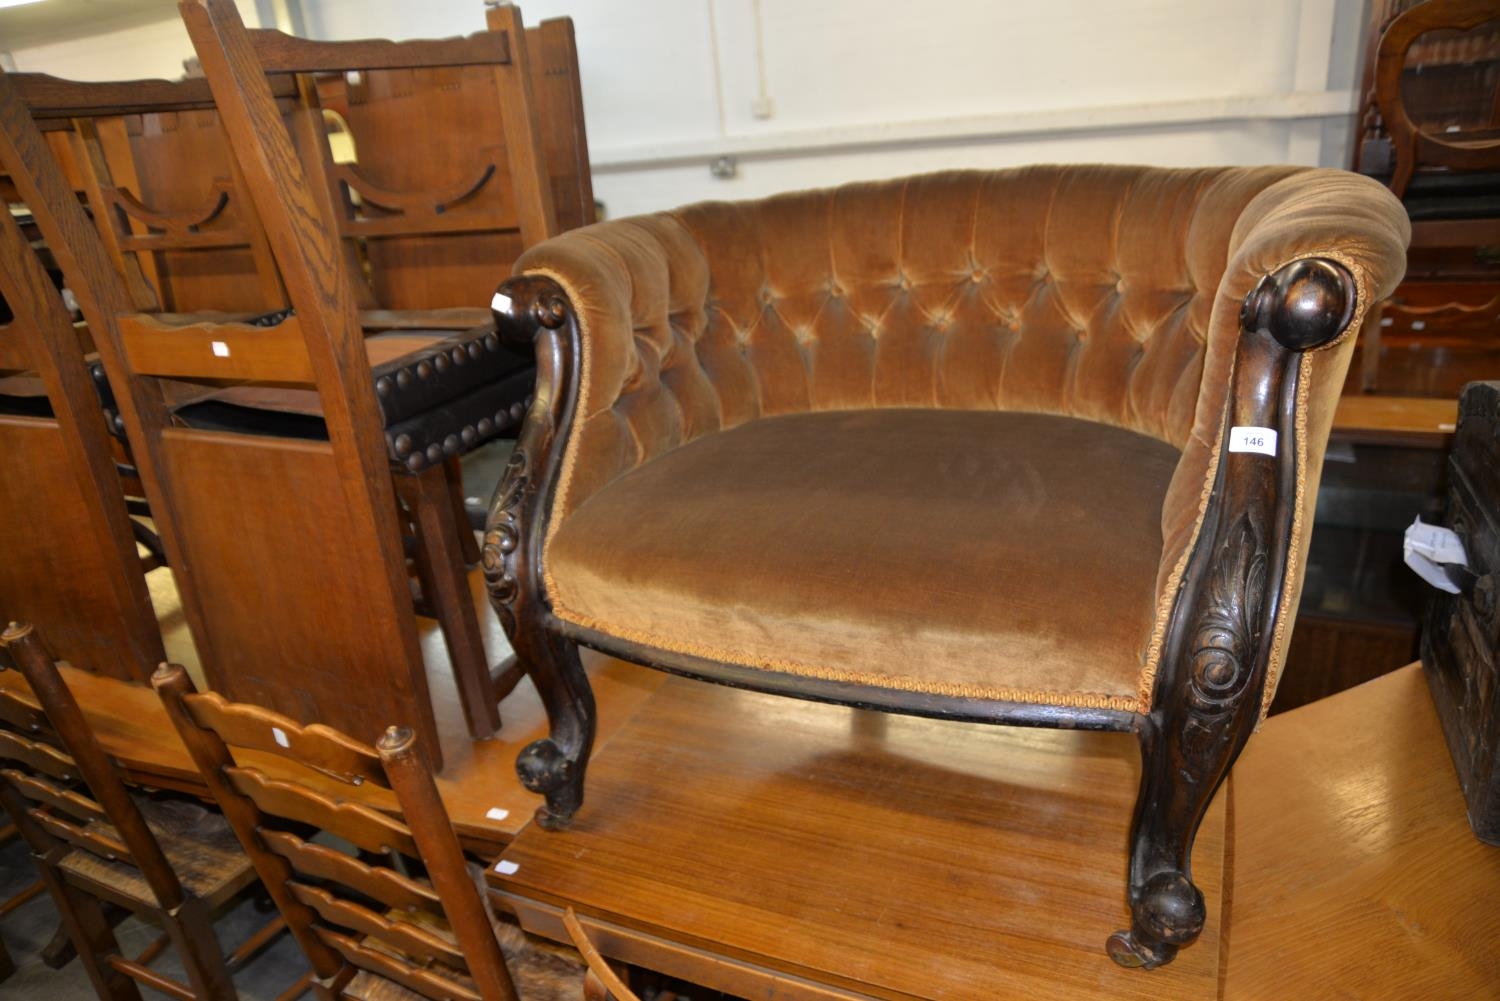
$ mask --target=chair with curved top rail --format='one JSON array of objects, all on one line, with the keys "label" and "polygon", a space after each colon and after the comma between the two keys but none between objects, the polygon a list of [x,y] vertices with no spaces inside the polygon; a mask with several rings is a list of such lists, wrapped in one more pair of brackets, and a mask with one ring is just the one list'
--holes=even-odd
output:
[{"label": "chair with curved top rail", "polygon": [[538,821],[564,827],[581,807],[596,714],[578,646],[677,673],[771,693],[905,713],[996,723],[1134,732],[1143,762],[1128,881],[1133,927],[1110,938],[1109,952],[1121,965],[1158,967],[1199,936],[1208,911],[1191,877],[1190,850],[1204,811],[1274,695],[1296,606],[1322,455],[1357,328],[1401,276],[1409,224],[1384,187],[1348,172],[1281,167],[1180,170],[1098,165],[956,172],[682,209],[566,233],[528,252],[496,296],[498,333],[536,353],[540,381],[516,451],[492,501],[483,557],[493,604],[546,703],[552,730],[519,755],[521,781],[546,797]]}]

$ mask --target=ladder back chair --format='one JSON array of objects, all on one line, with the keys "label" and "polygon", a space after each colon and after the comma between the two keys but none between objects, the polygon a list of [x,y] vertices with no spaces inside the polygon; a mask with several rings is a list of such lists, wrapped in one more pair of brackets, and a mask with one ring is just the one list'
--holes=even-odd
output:
[{"label": "ladder back chair", "polygon": [[[0,616],[38,623],[48,631],[64,659],[108,675],[144,683],[164,655],[161,635],[144,574],[150,568],[137,553],[138,523],[131,519],[116,449],[86,356],[92,344],[76,326],[52,277],[13,214],[6,210],[0,220],[0,288],[11,318],[0,329],[0,448],[11,468],[0,482]],[[21,386],[13,396],[6,388],[12,382]]]},{"label": "ladder back chair", "polygon": [[[98,742],[35,627],[12,623],[0,637],[0,643],[27,681],[35,705],[9,689],[0,689],[0,799],[29,847],[94,988],[102,999],[139,999],[138,982],[178,999],[236,997],[231,973],[268,946],[286,926],[280,916],[266,923],[226,958],[213,934],[213,918],[256,886],[256,873],[223,817],[193,800],[131,793]],[[127,909],[165,932],[134,960],[122,954],[104,904]],[[149,962],[170,944],[175,949],[189,980],[186,985],[149,968]]]},{"label": "ladder back chair", "polygon": [[[215,692],[198,693],[181,665],[162,665],[152,680],[176,729],[313,966],[315,995],[322,999],[412,997],[393,989],[399,986],[419,997],[460,1001],[515,1001],[519,996],[478,888],[437,790],[428,761],[410,728],[391,726],[373,748],[321,724],[305,726],[260,707],[231,703]],[[392,812],[365,804],[379,795]],[[361,803],[344,798],[358,788]]]}]

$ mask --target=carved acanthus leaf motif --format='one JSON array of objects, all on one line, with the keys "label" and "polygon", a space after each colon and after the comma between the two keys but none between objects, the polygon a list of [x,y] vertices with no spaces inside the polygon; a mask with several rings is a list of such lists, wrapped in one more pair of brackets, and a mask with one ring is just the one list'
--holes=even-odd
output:
[{"label": "carved acanthus leaf motif", "polygon": [[1189,756],[1207,750],[1212,737],[1220,728],[1214,725],[1219,718],[1232,711],[1249,684],[1261,634],[1261,614],[1265,600],[1266,552],[1249,517],[1244,515],[1233,524],[1218,551],[1208,584],[1207,602],[1200,615],[1194,632],[1186,681],[1188,714],[1183,727],[1184,749]]},{"label": "carved acanthus leaf motif", "polygon": [[512,453],[502,476],[485,535],[482,554],[482,568],[492,603],[507,628],[515,622],[514,604],[519,594],[515,563],[520,545],[520,510],[529,483],[529,461],[525,451],[518,446]]}]

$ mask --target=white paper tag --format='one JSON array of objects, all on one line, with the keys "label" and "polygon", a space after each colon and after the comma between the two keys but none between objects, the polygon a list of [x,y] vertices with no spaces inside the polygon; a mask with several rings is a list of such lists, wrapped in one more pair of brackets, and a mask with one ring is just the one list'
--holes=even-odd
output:
[{"label": "white paper tag", "polygon": [[1278,433],[1275,429],[1251,426],[1232,426],[1229,440],[1229,452],[1252,452],[1275,457],[1277,450]]},{"label": "white paper tag", "polygon": [[1419,517],[1406,530],[1403,542],[1403,557],[1406,564],[1429,584],[1448,593],[1461,593],[1460,587],[1450,579],[1442,565],[1467,566],[1467,555],[1461,540],[1449,529],[1423,523]]},{"label": "white paper tag", "polygon": [[509,860],[501,859],[494,865],[494,870],[501,875],[511,875],[516,873],[519,868],[519,864]]},{"label": "white paper tag", "polygon": [[226,342],[218,341],[213,341],[211,344],[212,353],[217,357],[221,357],[226,358],[230,356],[230,350]]},{"label": "white paper tag", "polygon": [[492,296],[491,307],[493,311],[504,313],[509,312],[512,304],[511,298],[503,293],[497,292]]},{"label": "white paper tag", "polygon": [[290,746],[289,740],[284,730],[278,727],[273,726],[271,729],[273,738],[276,743],[282,747],[289,748]]},{"label": "white paper tag", "polygon": [[485,815],[487,819],[498,821],[502,821],[508,817],[509,811],[506,809],[496,807],[488,810]]}]

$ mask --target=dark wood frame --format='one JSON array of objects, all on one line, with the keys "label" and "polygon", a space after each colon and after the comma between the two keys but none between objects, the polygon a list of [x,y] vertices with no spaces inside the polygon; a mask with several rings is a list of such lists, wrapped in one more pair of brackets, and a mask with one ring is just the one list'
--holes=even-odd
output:
[{"label": "dark wood frame", "polygon": [[[491,503],[482,560],[490,596],[514,649],[543,697],[551,733],[522,750],[516,766],[525,787],[546,797],[536,819],[545,828],[567,827],[579,807],[595,728],[595,702],[578,653],[580,644],[621,659],[703,680],[774,694],[901,713],[1003,724],[1134,732],[1141,745],[1143,771],[1133,831],[1128,891],[1133,927],[1112,936],[1107,949],[1120,965],[1151,968],[1166,963],[1201,933],[1206,915],[1202,896],[1191,880],[1190,849],[1207,806],[1260,717],[1288,552],[1291,546],[1302,443],[1297,440],[1297,405],[1304,352],[1330,344],[1346,331],[1356,313],[1356,286],[1347,269],[1331,260],[1309,259],[1290,263],[1264,278],[1244,300],[1213,490],[1171,614],[1150,713],[977,701],[885,690],[753,669],[658,650],[574,626],[551,614],[540,561],[564,450],[578,402],[582,344],[578,312],[559,285],[539,276],[518,276],[500,286],[510,308],[496,317],[498,334],[516,350],[535,350],[538,384],[520,439]],[[1276,456],[1230,451],[1227,440],[1234,426],[1268,427],[1279,432]]]}]

